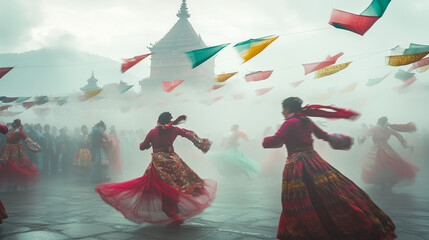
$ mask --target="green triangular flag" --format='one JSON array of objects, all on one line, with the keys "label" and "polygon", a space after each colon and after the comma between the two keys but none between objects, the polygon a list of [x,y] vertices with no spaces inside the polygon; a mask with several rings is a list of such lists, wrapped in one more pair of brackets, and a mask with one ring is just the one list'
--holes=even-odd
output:
[{"label": "green triangular flag", "polygon": [[192,62],[192,68],[194,68],[198,66],[209,59],[229,44],[228,42],[227,44],[217,45],[218,46],[209,47],[201,49],[185,52]]}]

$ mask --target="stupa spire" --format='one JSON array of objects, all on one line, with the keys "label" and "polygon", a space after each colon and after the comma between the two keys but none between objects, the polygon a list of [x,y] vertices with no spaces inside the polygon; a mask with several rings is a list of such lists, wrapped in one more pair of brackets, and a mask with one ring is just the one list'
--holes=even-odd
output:
[{"label": "stupa spire", "polygon": [[182,0],[182,3],[180,8],[177,14],[175,15],[181,19],[186,19],[190,17],[190,13],[189,15],[186,2],[186,0]]}]

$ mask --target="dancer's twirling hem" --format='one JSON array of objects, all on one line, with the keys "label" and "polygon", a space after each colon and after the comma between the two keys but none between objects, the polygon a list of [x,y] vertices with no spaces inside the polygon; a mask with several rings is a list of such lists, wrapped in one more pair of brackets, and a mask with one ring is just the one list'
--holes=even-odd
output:
[{"label": "dancer's twirling hem", "polygon": [[[352,139],[340,134],[329,135],[318,127],[308,118],[303,113],[301,106],[302,100],[298,98],[288,98],[283,103],[283,110],[286,120],[275,135],[264,139],[263,148],[278,148],[285,144],[288,152],[288,158],[283,172],[282,191],[282,212],[279,224],[277,238],[292,240],[311,240],[315,239],[334,240],[339,239],[343,240],[392,239],[396,237],[394,233],[395,227],[390,218],[372,201],[368,195],[350,180],[326,162],[313,150],[311,134],[313,133],[318,138],[328,141],[334,149],[349,149],[352,144]],[[328,112],[318,115],[324,117],[350,118],[358,115],[351,111],[343,110],[336,116],[335,112]],[[317,116],[318,111],[313,111],[311,116]]]},{"label": "dancer's twirling hem", "polygon": [[388,120],[387,117],[382,117],[378,120],[377,125],[366,131],[360,136],[359,140],[360,144],[364,142],[366,137],[372,137],[373,143],[366,157],[362,172],[362,180],[366,183],[390,187],[404,180],[412,181],[420,169],[404,159],[397,153],[393,149],[388,143],[390,136],[393,135],[397,138],[404,148],[413,150],[413,146],[408,144],[407,142],[399,132],[413,132],[417,130],[413,123],[403,124],[388,124]]},{"label": "dancer's twirling hem", "polygon": [[139,223],[147,222],[152,223],[158,223],[181,224],[184,220],[200,213],[206,208],[210,206],[215,197],[216,187],[216,182],[212,180],[208,179],[203,180],[190,168],[186,164],[174,151],[173,144],[175,138],[179,135],[188,139],[198,148],[204,152],[209,150],[211,143],[206,139],[199,138],[194,132],[184,129],[172,126],[171,115],[166,118],[161,114],[159,121],[163,119],[167,119],[149,132],[145,139],[140,145],[141,150],[153,148],[152,160],[142,177],[129,181],[121,183],[112,183],[100,184],[95,188],[104,201],[119,211],[128,219],[134,222]]}]

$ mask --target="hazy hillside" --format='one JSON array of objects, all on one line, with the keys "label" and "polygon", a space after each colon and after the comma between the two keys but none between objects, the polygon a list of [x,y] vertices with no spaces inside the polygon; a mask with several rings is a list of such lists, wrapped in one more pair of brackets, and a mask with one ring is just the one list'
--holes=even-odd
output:
[{"label": "hazy hillside", "polygon": [[16,54],[12,53],[8,54],[0,54],[0,67],[4,67],[15,66],[15,68],[0,80],[0,95],[15,96],[32,96],[40,94],[54,96],[68,94],[79,91],[80,87],[86,85],[87,81],[91,76],[92,70],[99,81],[97,85],[102,86],[107,83],[118,82],[122,79],[135,85],[143,76],[138,77],[127,74],[125,79],[120,70],[121,63],[107,58],[72,49],[56,48],[46,48],[38,50]]}]

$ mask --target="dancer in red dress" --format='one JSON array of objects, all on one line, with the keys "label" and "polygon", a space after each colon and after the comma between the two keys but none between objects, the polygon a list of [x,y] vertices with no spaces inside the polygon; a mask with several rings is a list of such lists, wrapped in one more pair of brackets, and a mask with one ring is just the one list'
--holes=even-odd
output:
[{"label": "dancer in red dress", "polygon": [[377,120],[377,125],[366,131],[364,133],[359,139],[359,143],[363,143],[367,137],[372,137],[373,143],[366,157],[362,173],[362,180],[366,183],[378,185],[389,188],[398,183],[405,180],[411,181],[415,178],[416,174],[420,169],[402,158],[398,153],[396,153],[388,143],[390,136],[393,135],[398,139],[404,148],[413,150],[413,146],[408,144],[407,142],[398,131],[403,132],[413,132],[417,130],[413,123],[403,124],[388,124],[388,120],[387,117],[382,117]]},{"label": "dancer in red dress", "polygon": [[[4,207],[0,199],[0,224],[4,221],[2,220],[8,218],[8,216]],[[7,134],[8,131],[8,127],[4,125],[0,125],[0,134]]]},{"label": "dancer in red dress", "polygon": [[111,126],[111,133],[110,131],[109,137],[112,146],[109,150],[109,155],[111,159],[110,168],[112,175],[117,176],[115,175],[120,175],[122,172],[122,164],[120,154],[120,143],[119,139],[117,135],[115,126]]},{"label": "dancer in red dress", "polygon": [[[390,218],[371,200],[369,196],[349,179],[322,159],[313,148],[311,134],[328,142],[335,149],[349,149],[353,142],[351,138],[340,134],[327,134],[311,121],[307,116],[331,118],[351,118],[359,116],[355,112],[328,106],[312,105],[301,108],[302,100],[293,96],[283,101],[283,114],[286,120],[274,136],[266,137],[263,142],[263,148],[278,148],[285,145],[288,152],[288,158],[283,172],[282,191],[282,212],[279,224],[277,238],[293,240],[311,240],[315,239],[334,240],[385,240],[397,237],[394,233],[395,227]],[[322,110],[325,109],[331,110],[330,112]]]},{"label": "dancer in red dress", "polygon": [[27,137],[22,128],[21,121],[17,118],[12,124],[12,129],[7,134],[6,143],[0,150],[0,185],[6,185],[10,189],[16,189],[20,186],[26,189],[30,186],[36,184],[39,180],[40,176],[40,172],[37,166],[33,163],[31,163],[23,146],[20,140],[24,140],[31,150],[34,152],[40,151],[40,146]]},{"label": "dancer in red dress", "polygon": [[139,224],[144,222],[155,223],[168,223],[171,225],[177,225],[183,223],[185,219],[192,217],[200,213],[206,208],[210,206],[215,197],[216,187],[216,182],[212,180],[208,179],[203,180],[191,169],[186,164],[174,151],[173,143],[178,135],[189,139],[199,149],[206,153],[209,149],[212,143],[206,139],[201,139],[194,132],[174,126],[187,118],[183,115],[174,121],[172,121],[171,113],[165,112],[158,117],[158,125],[148,133],[145,139],[140,145],[140,150],[145,150],[153,147],[152,161],[142,177],[122,183],[111,183],[99,184],[96,188],[96,190],[104,201],[119,211],[128,219]]}]

